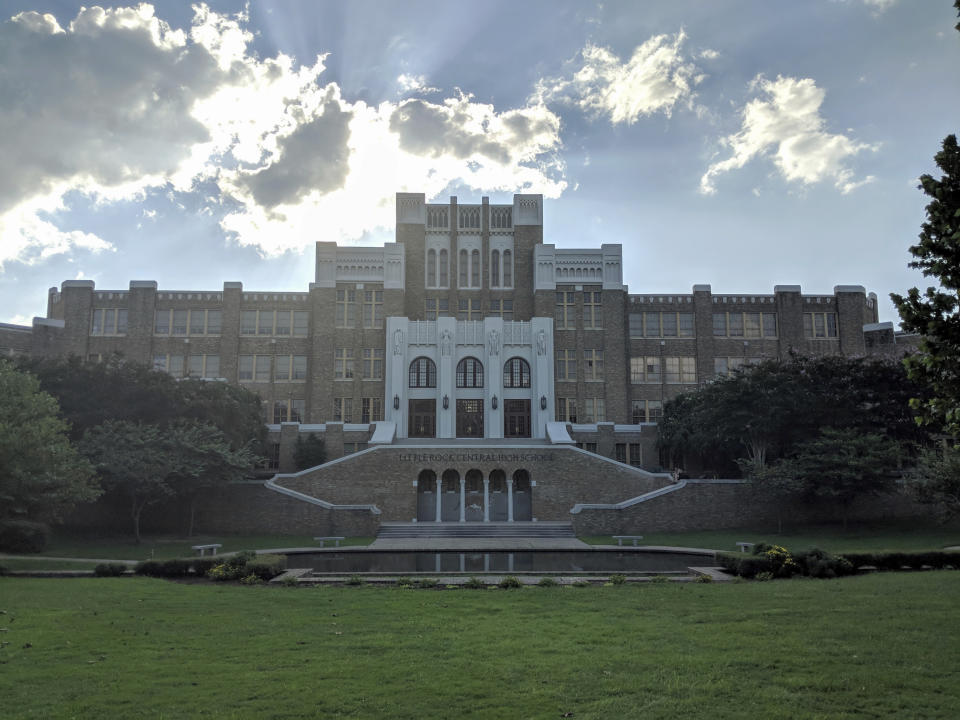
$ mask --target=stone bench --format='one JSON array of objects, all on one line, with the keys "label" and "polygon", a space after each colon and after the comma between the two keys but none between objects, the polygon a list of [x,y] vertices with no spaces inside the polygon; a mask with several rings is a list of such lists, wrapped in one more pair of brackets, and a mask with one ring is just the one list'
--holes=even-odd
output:
[{"label": "stone bench", "polygon": [[345,539],[345,538],[341,536],[324,536],[320,537],[314,537],[314,541],[318,541],[321,548],[324,547],[325,541],[334,541],[335,547],[339,547],[339,542]]},{"label": "stone bench", "polygon": [[622,546],[624,540],[631,540],[633,546],[637,546],[637,541],[643,539],[643,536],[639,535],[616,535],[612,537],[617,540],[618,546]]},{"label": "stone bench", "polygon": [[745,553],[752,550],[755,544],[751,542],[737,542],[736,544],[740,549],[741,552]]},{"label": "stone bench", "polygon": [[211,555],[216,555],[218,549],[222,547],[222,544],[204,544],[202,545],[193,545],[192,549],[198,552],[201,557],[205,555],[207,550],[211,550]]}]

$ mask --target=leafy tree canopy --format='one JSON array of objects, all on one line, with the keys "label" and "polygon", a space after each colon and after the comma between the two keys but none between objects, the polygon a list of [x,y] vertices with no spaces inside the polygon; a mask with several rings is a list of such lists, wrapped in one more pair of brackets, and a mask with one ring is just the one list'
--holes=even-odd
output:
[{"label": "leafy tree canopy", "polygon": [[68,438],[68,425],[59,416],[59,409],[55,398],[40,389],[40,384],[34,376],[17,370],[8,362],[0,360],[0,519],[22,517],[39,520],[58,520],[77,503],[95,500],[102,493],[90,465],[77,451]]},{"label": "leafy tree canopy", "polygon": [[295,464],[298,470],[302,470],[317,466],[326,462],[326,456],[325,443],[323,438],[311,433],[306,439],[298,436],[295,450],[294,459]]}]

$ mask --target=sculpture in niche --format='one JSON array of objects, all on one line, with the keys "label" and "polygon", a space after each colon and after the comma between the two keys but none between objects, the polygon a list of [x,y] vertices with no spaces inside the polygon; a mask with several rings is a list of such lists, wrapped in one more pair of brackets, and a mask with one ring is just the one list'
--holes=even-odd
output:
[{"label": "sculpture in niche", "polygon": [[441,352],[443,356],[447,356],[451,355],[453,342],[453,335],[449,329],[444,329],[440,334]]},{"label": "sculpture in niche", "polygon": [[538,355],[542,356],[546,354],[546,335],[545,331],[541,329],[537,334],[537,351]]},{"label": "sculpture in niche", "polygon": [[401,355],[403,348],[403,333],[401,329],[396,329],[393,335],[393,351],[394,355]]},{"label": "sculpture in niche", "polygon": [[488,333],[488,354],[491,356],[496,356],[499,354],[500,344],[500,334],[498,330],[494,329]]}]

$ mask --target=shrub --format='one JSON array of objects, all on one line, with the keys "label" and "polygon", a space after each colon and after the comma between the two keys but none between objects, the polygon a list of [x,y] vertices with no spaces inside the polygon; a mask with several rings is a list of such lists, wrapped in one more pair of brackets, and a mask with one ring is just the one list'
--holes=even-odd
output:
[{"label": "shrub", "polygon": [[713,583],[713,577],[709,575],[703,574],[698,574],[695,578],[695,583]]},{"label": "shrub", "polygon": [[200,577],[207,576],[211,568],[222,563],[219,559],[207,556],[208,557],[202,557],[194,558],[191,564],[193,572],[195,575]]},{"label": "shrub", "polygon": [[25,520],[6,520],[0,522],[0,550],[17,553],[33,553],[40,552],[48,547],[50,539],[50,530],[47,524]]},{"label": "shrub", "polygon": [[264,580],[258,575],[254,573],[251,573],[241,578],[240,579],[241,584],[248,585],[259,585],[264,583]]},{"label": "shrub", "polygon": [[125,564],[119,563],[100,563],[94,567],[94,576],[99,577],[115,577],[123,575],[125,573],[127,568]]},{"label": "shrub", "polygon": [[480,579],[472,575],[462,586],[468,589],[478,589],[482,590],[486,588],[486,584]]},{"label": "shrub", "polygon": [[502,578],[498,585],[501,589],[519,588],[523,587],[521,581],[515,576],[507,576]]},{"label": "shrub", "polygon": [[227,581],[236,580],[243,576],[243,568],[230,565],[226,563],[220,563],[212,567],[207,573],[207,577],[216,581]]},{"label": "shrub", "polygon": [[613,574],[609,576],[609,582],[614,585],[621,585],[625,584],[627,579],[624,574]]},{"label": "shrub", "polygon": [[558,582],[552,577],[548,576],[544,576],[537,582],[538,586],[543,587],[554,587],[558,585]]},{"label": "shrub", "polygon": [[755,579],[758,581],[769,581],[774,579],[773,573],[768,571],[764,571],[756,574]]},{"label": "shrub", "polygon": [[800,567],[802,574],[816,578],[833,578],[852,574],[856,571],[854,565],[844,557],[831,555],[823,550],[813,549],[805,553],[798,554],[795,559]]},{"label": "shrub", "polygon": [[435,578],[422,578],[417,581],[417,586],[422,589],[429,589],[438,587],[439,581]]},{"label": "shrub", "polygon": [[255,552],[250,550],[245,550],[236,553],[222,562],[227,565],[233,567],[244,567],[250,561],[256,558],[257,556]]},{"label": "shrub", "polygon": [[746,578],[752,578],[761,572],[773,572],[773,563],[765,554],[756,555],[734,552],[717,553],[717,562],[727,571],[735,575]]},{"label": "shrub", "polygon": [[153,577],[162,577],[160,569],[161,565],[160,561],[154,560],[146,560],[138,563],[134,568],[135,574]]},{"label": "shrub", "polygon": [[297,577],[293,575],[290,575],[283,578],[281,582],[284,586],[289,587],[299,587],[299,581]]},{"label": "shrub", "polygon": [[269,580],[283,573],[286,569],[286,556],[273,554],[263,554],[247,561],[244,567],[244,572],[248,575],[252,574],[263,580]]},{"label": "shrub", "polygon": [[358,575],[351,575],[345,582],[346,585],[354,586],[358,586],[363,584],[363,579]]},{"label": "shrub", "polygon": [[401,577],[397,579],[396,583],[398,587],[410,588],[414,586],[414,582],[411,578],[407,577]]},{"label": "shrub", "polygon": [[764,551],[763,555],[771,562],[771,570],[775,577],[790,577],[799,572],[800,568],[788,550],[781,546],[775,545]]},{"label": "shrub", "polygon": [[657,584],[662,584],[669,583],[671,579],[669,576],[661,575],[656,575],[650,578],[650,582]]},{"label": "shrub", "polygon": [[576,581],[572,583],[572,586],[578,588],[590,587],[591,583],[589,581],[581,579]]},{"label": "shrub", "polygon": [[0,565],[0,576],[3,576],[8,574],[9,573],[9,569],[5,566],[1,564]]}]

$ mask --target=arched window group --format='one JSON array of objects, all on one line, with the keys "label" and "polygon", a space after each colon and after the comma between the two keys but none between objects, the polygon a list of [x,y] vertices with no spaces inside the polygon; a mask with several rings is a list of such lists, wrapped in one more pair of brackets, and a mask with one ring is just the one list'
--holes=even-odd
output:
[{"label": "arched window group", "polygon": [[459,253],[459,260],[458,264],[459,276],[459,287],[480,288],[480,252],[476,249],[469,251],[466,249],[461,249]]},{"label": "arched window group", "polygon": [[427,253],[426,272],[426,283],[428,287],[449,287],[449,264],[448,251],[445,249],[440,249],[438,253],[435,249],[429,249]]},{"label": "arched window group", "polygon": [[412,362],[409,368],[409,388],[436,388],[436,365],[431,359],[424,357],[419,357]]},{"label": "arched window group", "polygon": [[500,287],[508,288],[512,286],[512,254],[510,250],[505,250],[501,251],[494,249],[491,254],[490,265],[490,286],[495,288]]},{"label": "arched window group", "polygon": [[456,378],[456,384],[458,388],[484,388],[483,366],[481,362],[475,358],[469,357],[461,360],[457,365]]},{"label": "arched window group", "polygon": [[530,388],[530,366],[523,358],[515,357],[508,360],[504,365],[503,378],[503,386],[506,388]]}]

